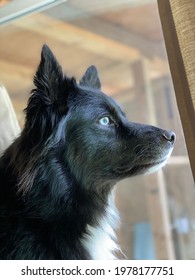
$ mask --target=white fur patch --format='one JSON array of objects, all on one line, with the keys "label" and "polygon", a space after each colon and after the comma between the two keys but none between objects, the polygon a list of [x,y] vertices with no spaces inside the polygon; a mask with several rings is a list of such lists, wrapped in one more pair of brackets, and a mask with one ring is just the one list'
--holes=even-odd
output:
[{"label": "white fur patch", "polygon": [[113,197],[109,197],[109,205],[107,208],[106,215],[102,218],[100,219],[99,224],[97,227],[92,227],[94,226],[87,225],[87,234],[84,235],[82,239],[82,243],[90,255],[92,260],[109,260],[116,259],[116,257],[113,253],[120,249],[117,243],[116,242],[116,235],[114,230],[119,222],[119,218],[118,213],[114,206],[113,199]]}]

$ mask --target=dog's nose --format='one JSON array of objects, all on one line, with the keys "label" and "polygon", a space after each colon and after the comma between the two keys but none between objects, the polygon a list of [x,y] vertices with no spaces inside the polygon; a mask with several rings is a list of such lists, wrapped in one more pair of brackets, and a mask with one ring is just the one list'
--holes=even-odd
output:
[{"label": "dog's nose", "polygon": [[163,135],[162,133],[163,138],[172,143],[174,143],[176,139],[176,134],[172,131],[164,131]]}]

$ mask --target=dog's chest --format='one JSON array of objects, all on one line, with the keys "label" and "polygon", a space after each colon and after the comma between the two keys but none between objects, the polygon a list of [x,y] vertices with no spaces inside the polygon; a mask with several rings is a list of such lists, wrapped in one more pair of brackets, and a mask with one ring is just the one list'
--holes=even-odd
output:
[{"label": "dog's chest", "polygon": [[98,260],[103,260],[116,259],[116,257],[114,253],[119,250],[119,247],[116,242],[116,235],[114,230],[116,227],[118,219],[119,219],[118,214],[112,207],[108,207],[106,214],[103,218],[100,219],[99,224],[99,225],[95,227],[96,226],[87,225],[87,234],[84,235],[82,239],[82,243],[87,251],[91,257],[91,259]]}]

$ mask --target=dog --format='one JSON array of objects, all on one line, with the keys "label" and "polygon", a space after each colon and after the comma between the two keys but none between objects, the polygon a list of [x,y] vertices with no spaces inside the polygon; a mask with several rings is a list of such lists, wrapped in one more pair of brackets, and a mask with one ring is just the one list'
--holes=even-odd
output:
[{"label": "dog", "polygon": [[101,91],[101,85],[96,66],[90,66],[79,82],[64,75],[61,67],[49,47],[44,44],[41,54],[41,60],[34,78],[35,89],[32,90],[25,112],[25,122],[24,127],[20,135],[4,153],[0,160],[0,259],[19,259],[23,260],[44,259],[69,259],[73,260],[90,259],[116,259],[120,254],[120,248],[117,242],[115,233],[116,227],[119,222],[119,216],[114,204],[114,187],[118,181],[132,176],[154,172],[164,165],[172,152],[175,140],[174,132],[165,130],[149,125],[135,123],[128,121],[124,113],[114,100]]}]

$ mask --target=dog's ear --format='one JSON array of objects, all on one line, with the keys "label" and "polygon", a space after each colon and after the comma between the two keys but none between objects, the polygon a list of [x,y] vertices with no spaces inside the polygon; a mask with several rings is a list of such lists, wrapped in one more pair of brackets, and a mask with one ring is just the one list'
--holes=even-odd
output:
[{"label": "dog's ear", "polygon": [[52,52],[47,45],[44,45],[42,49],[41,56],[41,60],[34,78],[34,83],[36,87],[36,90],[41,94],[43,94],[50,99],[51,103],[52,103],[57,99],[61,84],[63,80],[63,74],[61,66],[60,66]]},{"label": "dog's ear", "polygon": [[27,134],[31,140],[32,144],[42,140],[47,138],[52,132],[55,126],[63,116],[67,113],[68,109],[67,104],[67,98],[70,86],[73,84],[74,80],[63,76],[62,68],[57,61],[55,57],[51,51],[48,46],[44,45],[42,49],[41,57],[41,61],[38,67],[36,74],[34,78],[34,83],[36,88],[32,90],[30,98],[29,98],[27,107],[25,110],[26,114],[26,118],[25,129],[27,130]]},{"label": "dog's ear", "polygon": [[83,85],[91,87],[97,89],[101,89],[101,85],[100,80],[98,74],[98,72],[95,66],[91,65],[93,66],[91,66],[87,69],[80,82],[81,85]]}]

